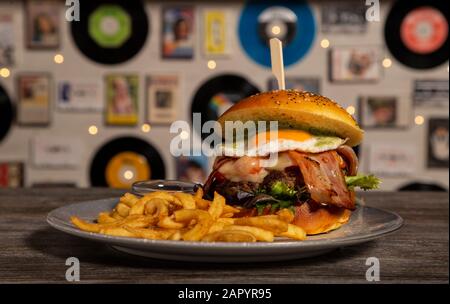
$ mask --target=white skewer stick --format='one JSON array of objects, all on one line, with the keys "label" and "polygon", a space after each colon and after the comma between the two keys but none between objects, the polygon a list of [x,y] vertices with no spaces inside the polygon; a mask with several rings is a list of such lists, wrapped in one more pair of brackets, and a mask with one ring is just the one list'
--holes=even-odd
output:
[{"label": "white skewer stick", "polygon": [[278,82],[278,86],[280,90],[285,90],[285,79],[284,68],[282,48],[282,42],[277,38],[271,38],[270,41],[271,62],[272,68],[272,72],[277,80]]}]

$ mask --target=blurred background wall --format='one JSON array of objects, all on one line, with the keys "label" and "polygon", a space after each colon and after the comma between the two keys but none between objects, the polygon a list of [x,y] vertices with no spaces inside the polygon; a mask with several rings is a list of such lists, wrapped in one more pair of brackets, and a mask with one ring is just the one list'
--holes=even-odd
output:
[{"label": "blurred background wall", "polygon": [[[267,91],[271,70],[250,57],[243,44],[252,37],[239,37],[239,24],[247,4],[239,1],[216,2],[211,1],[189,2],[144,1],[143,5],[148,22],[148,33],[141,49],[130,60],[117,64],[103,64],[86,57],[77,46],[71,31],[72,24],[65,19],[65,1],[56,1],[59,8],[56,26],[59,32],[59,44],[50,48],[32,47],[27,42],[27,5],[21,1],[0,1],[0,39],[12,41],[14,49],[14,62],[3,62],[0,83],[16,109],[15,119],[8,133],[0,142],[0,167],[3,163],[3,186],[18,184],[12,181],[15,168],[6,173],[6,165],[16,162],[23,163],[23,186],[32,186],[38,184],[65,183],[83,187],[91,186],[90,170],[92,162],[101,146],[119,136],[133,136],[151,144],[159,153],[165,166],[165,177],[173,179],[183,175],[180,171],[183,164],[169,153],[170,136],[169,121],[152,123],[147,116],[147,76],[175,75],[177,80],[170,89],[178,89],[176,109],[168,121],[178,119],[191,121],[191,107],[195,94],[203,84],[214,77],[225,74],[241,76],[260,91]],[[361,171],[377,173],[383,179],[382,190],[394,190],[411,181],[429,181],[448,189],[448,59],[432,68],[412,68],[400,62],[386,46],[385,25],[394,1],[380,1],[380,20],[361,24],[350,16],[345,29],[345,13],[339,13],[339,7],[344,8],[345,1],[309,1],[307,5],[313,15],[313,25],[304,23],[306,18],[297,18],[297,29],[304,27],[313,31],[311,44],[304,55],[286,68],[286,77],[301,78],[298,83],[337,101],[360,121],[366,130],[365,142],[360,146]],[[42,126],[21,124],[17,116],[20,93],[19,77],[31,72],[46,73],[50,78],[50,106],[48,123]],[[137,121],[131,126],[105,125],[105,106],[108,93],[107,74],[132,74],[137,76]],[[191,33],[192,59],[162,58],[164,6],[174,8],[189,6],[192,10],[178,14],[192,13],[193,27]],[[58,103],[61,97],[58,88],[64,80],[75,81],[90,81],[98,90],[96,110],[66,110]],[[225,25],[226,49],[220,56],[204,53],[205,12],[220,12],[218,26]],[[417,80],[440,80],[444,87],[444,97],[435,104],[417,101],[420,91],[414,86]],[[372,56],[371,70],[366,79],[357,73],[349,76],[339,70],[346,65],[339,62],[352,55],[351,49],[361,56]],[[437,139],[442,151],[437,158],[430,154],[431,131],[435,130],[435,122],[430,126],[430,119],[441,119],[437,123],[447,127]],[[59,141],[62,147],[71,147],[68,153],[54,151],[56,160],[35,142],[47,141],[47,147]],[[324,16],[334,16],[327,9],[333,10],[340,21],[333,26],[333,17],[324,24]],[[351,1],[353,7],[364,7],[364,1]],[[281,27],[290,20],[288,15],[281,17]],[[133,34],[143,31],[134,27]],[[200,166],[205,166],[205,162],[200,160]],[[211,160],[207,160],[206,166],[211,165]],[[7,118],[0,113],[2,121]]]}]

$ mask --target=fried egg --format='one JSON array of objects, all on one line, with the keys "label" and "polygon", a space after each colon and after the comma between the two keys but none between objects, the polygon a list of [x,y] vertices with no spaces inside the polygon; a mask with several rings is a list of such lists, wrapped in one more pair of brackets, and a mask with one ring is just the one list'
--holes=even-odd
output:
[{"label": "fried egg", "polygon": [[266,156],[272,153],[294,150],[301,152],[314,153],[318,153],[336,149],[348,140],[337,137],[329,136],[317,136],[301,130],[279,130],[277,133],[273,132],[266,132],[258,134],[247,142],[243,141],[238,141],[231,144],[221,144],[216,147],[216,154],[230,157],[255,156]]}]

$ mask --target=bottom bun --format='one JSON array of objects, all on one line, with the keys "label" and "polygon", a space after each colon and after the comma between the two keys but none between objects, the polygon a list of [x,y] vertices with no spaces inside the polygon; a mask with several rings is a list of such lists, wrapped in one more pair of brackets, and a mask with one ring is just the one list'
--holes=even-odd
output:
[{"label": "bottom bun", "polygon": [[313,205],[307,203],[303,203],[302,205],[295,207],[295,217],[292,223],[304,229],[307,235],[311,235],[329,232],[330,231],[339,228],[349,220],[351,214],[350,210],[342,208],[314,207]]}]

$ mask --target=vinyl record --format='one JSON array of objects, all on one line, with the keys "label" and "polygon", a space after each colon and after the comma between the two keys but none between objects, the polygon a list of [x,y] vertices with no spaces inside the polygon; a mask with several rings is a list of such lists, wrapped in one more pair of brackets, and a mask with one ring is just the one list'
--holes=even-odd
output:
[{"label": "vinyl record", "polygon": [[126,189],[130,189],[132,184],[137,181],[153,179],[165,179],[165,166],[161,156],[155,148],[148,143],[140,139],[133,137],[121,137],[110,141],[101,147],[95,155],[90,168],[90,180],[92,186],[106,187]]},{"label": "vinyl record", "polygon": [[243,77],[232,74],[223,74],[210,79],[203,83],[197,91],[193,99],[191,107],[191,113],[201,113],[202,124],[200,125],[194,123],[194,128],[197,133],[202,135],[202,140],[210,134],[205,133],[202,134],[198,128],[202,126],[205,121],[213,120],[216,121],[219,116],[235,103],[244,98],[254,94],[259,93],[259,89]]},{"label": "vinyl record", "polygon": [[144,5],[138,0],[129,0],[125,1],[113,0],[98,0],[96,1],[84,0],[80,2],[80,21],[75,22],[71,22],[72,35],[76,44],[82,53],[89,58],[99,63],[108,64],[116,64],[124,62],[130,59],[138,53],[144,45],[147,38],[149,25]]},{"label": "vinyl record", "polygon": [[0,142],[1,142],[8,132],[11,126],[13,118],[13,111],[11,102],[7,93],[0,84]]},{"label": "vinyl record", "polygon": [[419,69],[427,69],[435,67],[447,61],[449,49],[449,22],[447,13],[447,2],[438,0],[426,1],[410,0],[412,1],[399,1],[395,2],[387,18],[385,26],[385,35],[386,43],[390,51],[397,60],[408,67]]},{"label": "vinyl record", "polygon": [[241,44],[248,56],[256,62],[267,67],[271,67],[270,54],[270,50],[268,42],[271,38],[276,37],[283,41],[283,45],[284,63],[286,67],[297,62],[306,55],[313,43],[316,29],[314,17],[311,8],[307,5],[306,1],[291,1],[287,0],[274,2],[273,1],[249,0],[246,4],[240,17],[238,32]]}]

